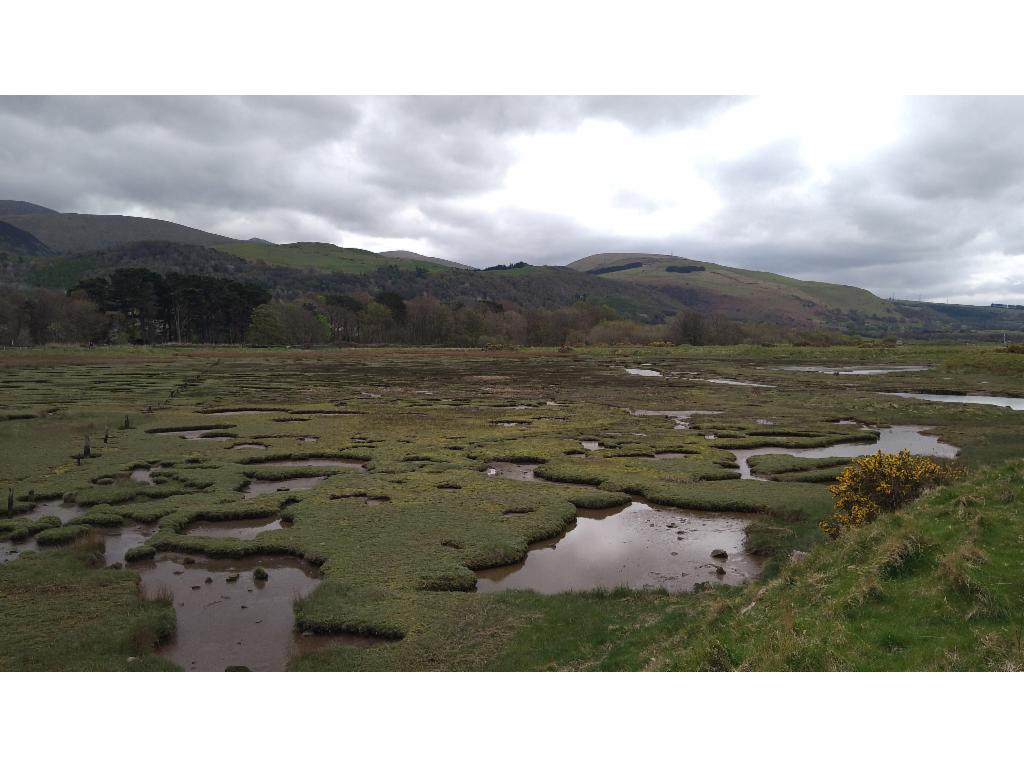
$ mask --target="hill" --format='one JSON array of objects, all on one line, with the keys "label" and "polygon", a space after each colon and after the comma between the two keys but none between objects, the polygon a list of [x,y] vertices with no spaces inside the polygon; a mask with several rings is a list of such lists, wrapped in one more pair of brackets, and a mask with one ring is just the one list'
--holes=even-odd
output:
[{"label": "hill", "polygon": [[54,252],[77,253],[113,247],[133,242],[159,240],[206,246],[234,242],[233,239],[163,220],[129,216],[64,213],[0,214],[0,220],[12,225],[31,234]]},{"label": "hill", "polygon": [[0,220],[0,252],[14,255],[31,256],[48,255],[50,251],[47,246],[30,233]]},{"label": "hill", "polygon": [[380,254],[364,249],[341,247],[330,243],[302,242],[278,245],[251,241],[217,245],[217,250],[251,261],[296,268],[309,268],[346,274],[365,274],[388,265],[412,271],[418,268],[433,271],[456,267],[455,263],[421,256],[410,252],[393,252]]},{"label": "hill", "polygon": [[455,269],[475,270],[476,268],[462,263],[436,257],[425,256],[411,251],[403,250],[382,251],[377,254],[383,257],[406,259],[418,261],[426,261]]},{"label": "hill", "polygon": [[[120,268],[142,267],[159,272],[177,272],[230,278],[267,286],[277,298],[292,298],[309,293],[378,293],[391,290],[409,299],[425,293],[453,304],[493,302],[532,308],[557,309],[581,300],[610,305],[625,316],[650,322],[662,320],[682,309],[670,298],[648,287],[623,285],[562,267],[536,267],[499,271],[451,269],[423,263],[383,258],[368,251],[348,255],[355,260],[363,259],[361,271],[347,271],[292,266],[244,258],[216,248],[158,241],[127,244],[95,252],[41,259],[25,259],[11,263],[12,280],[47,288],[67,289],[86,278],[102,275]],[[376,269],[365,268],[376,263]]]},{"label": "hill", "polygon": [[655,288],[691,308],[737,320],[774,322],[792,326],[823,327],[862,332],[887,329],[906,324],[904,316],[893,303],[879,298],[862,288],[826,283],[800,280],[768,272],[748,270],[666,255],[639,253],[604,253],[590,256],[572,263],[570,268],[612,281]]},{"label": "hill", "polygon": [[59,212],[52,209],[29,202],[14,200],[0,200],[0,216],[31,214],[54,214]]}]

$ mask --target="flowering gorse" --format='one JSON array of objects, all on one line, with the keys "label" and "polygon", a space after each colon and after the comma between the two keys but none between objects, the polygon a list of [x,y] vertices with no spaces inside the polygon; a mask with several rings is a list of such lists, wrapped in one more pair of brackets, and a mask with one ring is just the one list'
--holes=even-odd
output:
[{"label": "flowering gorse", "polygon": [[832,538],[838,537],[844,529],[858,527],[871,522],[881,513],[891,511],[920,495],[925,489],[957,477],[961,473],[955,465],[936,462],[926,457],[916,456],[904,449],[897,454],[880,452],[855,459],[837,478],[836,483],[829,487],[837,510],[836,514],[820,523],[822,530]]}]

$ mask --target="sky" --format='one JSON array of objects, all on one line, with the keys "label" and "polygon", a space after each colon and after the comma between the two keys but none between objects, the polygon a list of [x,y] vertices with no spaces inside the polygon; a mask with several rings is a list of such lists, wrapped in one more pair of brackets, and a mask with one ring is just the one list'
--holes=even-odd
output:
[{"label": "sky", "polygon": [[478,266],[521,261],[561,265],[599,251],[663,253],[811,279],[862,286],[881,296],[977,304],[1024,303],[1024,145],[1024,97],[903,98],[886,95],[826,93],[806,96],[694,97],[0,97],[0,199],[25,200],[68,212],[138,215],[162,218],[237,238],[261,237],[275,242],[318,241],[379,251],[403,249]]}]

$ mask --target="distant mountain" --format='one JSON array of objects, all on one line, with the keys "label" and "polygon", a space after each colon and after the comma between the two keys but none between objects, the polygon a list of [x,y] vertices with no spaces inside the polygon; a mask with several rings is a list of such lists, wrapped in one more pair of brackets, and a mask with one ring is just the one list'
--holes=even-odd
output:
[{"label": "distant mountain", "polygon": [[23,256],[41,256],[50,254],[50,249],[43,243],[30,233],[1,220],[0,223],[0,253]]},{"label": "distant mountain", "polygon": [[0,200],[0,216],[31,214],[54,214],[59,212],[52,209],[32,203],[28,202],[13,200]]},{"label": "distant mountain", "polygon": [[742,269],[668,255],[641,253],[602,253],[581,259],[568,265],[573,269],[620,283],[654,288],[691,308],[737,320],[774,322],[792,326],[826,327],[857,332],[880,331],[897,327],[907,322],[905,316],[894,303],[882,299],[861,288],[822,282],[805,281],[772,273]]},{"label": "distant mountain", "polygon": [[248,242],[266,245],[276,245],[271,241],[257,237],[253,237],[246,240]]},{"label": "distant mountain", "polygon": [[237,242],[230,238],[214,234],[167,221],[140,217],[113,215],[100,215],[50,212],[52,213],[0,214],[0,220],[32,234],[53,252],[76,253],[108,248],[133,242],[158,240],[209,246],[225,243]]},{"label": "distant mountain", "polygon": [[390,251],[378,252],[378,255],[385,257],[417,261],[427,261],[451,268],[456,269],[474,270],[474,267],[457,262],[436,257],[431,257],[405,250],[394,250]]}]

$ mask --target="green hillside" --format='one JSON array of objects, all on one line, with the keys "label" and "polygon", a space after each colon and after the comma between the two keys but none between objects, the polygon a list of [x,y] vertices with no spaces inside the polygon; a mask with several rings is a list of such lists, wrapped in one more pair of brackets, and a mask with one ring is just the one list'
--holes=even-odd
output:
[{"label": "green hillside", "polygon": [[841,285],[799,280],[772,273],[742,269],[665,255],[634,253],[604,253],[590,256],[569,264],[571,268],[611,280],[657,288],[689,306],[736,319],[772,321],[789,325],[842,327],[901,324],[905,319],[895,306],[863,289]]},{"label": "green hillside", "polygon": [[222,244],[217,246],[217,250],[251,261],[273,265],[297,268],[310,268],[346,274],[366,274],[388,265],[411,271],[422,269],[431,272],[452,268],[443,263],[423,257],[416,258],[394,257],[358,248],[344,248],[330,243],[302,242],[279,245],[248,241]]}]

